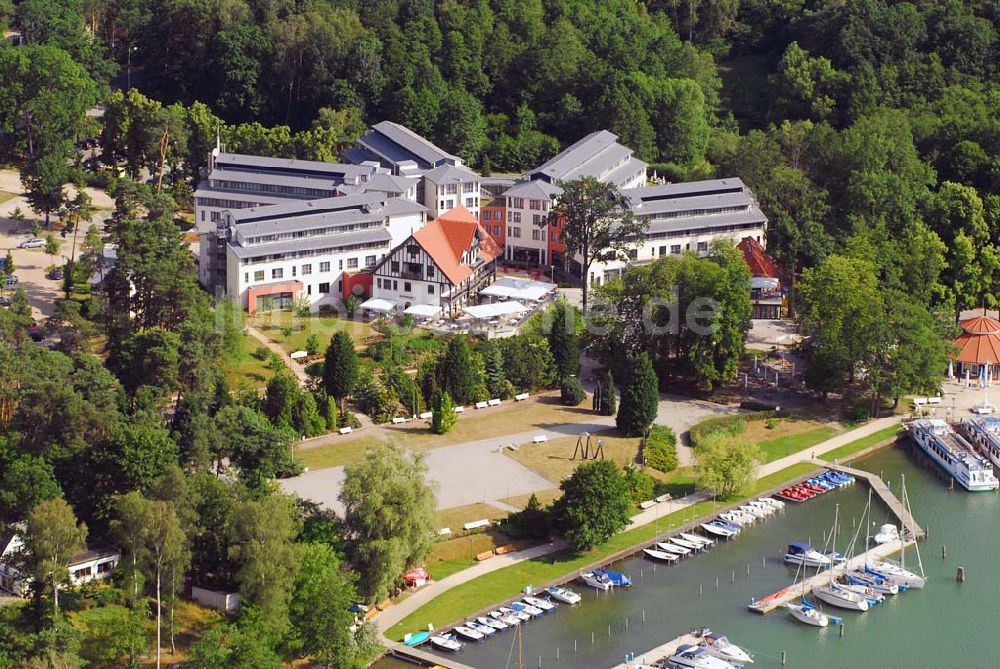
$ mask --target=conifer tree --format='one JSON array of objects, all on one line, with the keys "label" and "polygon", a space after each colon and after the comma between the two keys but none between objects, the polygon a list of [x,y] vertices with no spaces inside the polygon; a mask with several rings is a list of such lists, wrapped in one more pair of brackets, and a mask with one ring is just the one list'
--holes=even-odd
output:
[{"label": "conifer tree", "polygon": [[656,418],[658,399],[658,381],[647,353],[642,353],[631,361],[629,377],[622,389],[620,406],[616,419],[616,426],[627,436],[642,436]]}]

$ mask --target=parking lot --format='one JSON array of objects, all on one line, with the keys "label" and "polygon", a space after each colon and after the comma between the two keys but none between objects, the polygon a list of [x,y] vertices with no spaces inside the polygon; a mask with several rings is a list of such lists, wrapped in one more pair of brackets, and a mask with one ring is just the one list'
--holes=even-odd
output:
[{"label": "parking lot", "polygon": [[[46,278],[46,268],[53,264],[62,266],[69,257],[72,247],[72,237],[62,238],[56,230],[51,233],[61,242],[59,254],[52,259],[43,248],[27,249],[17,249],[18,244],[31,238],[31,220],[39,217],[32,211],[23,196],[17,195],[0,203],[0,257],[5,257],[7,250],[11,250],[19,283],[25,287],[29,303],[36,319],[41,319],[52,315],[56,300],[62,296],[62,281]],[[9,194],[20,194],[20,181],[16,171],[0,170],[0,200]],[[18,222],[10,218],[10,214],[19,206],[26,219]],[[110,203],[103,193],[94,201],[97,206],[106,207]],[[99,225],[107,215],[107,211],[98,211],[93,221]],[[77,241],[77,255],[85,230],[80,229]],[[6,290],[2,293],[9,298],[13,290]],[[39,236],[44,237],[49,232],[43,229]]]}]

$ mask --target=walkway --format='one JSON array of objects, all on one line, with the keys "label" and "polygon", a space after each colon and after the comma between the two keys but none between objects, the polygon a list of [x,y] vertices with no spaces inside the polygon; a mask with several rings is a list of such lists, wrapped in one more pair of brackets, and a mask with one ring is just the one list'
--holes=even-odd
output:
[{"label": "walkway", "polygon": [[304,367],[291,359],[290,355],[279,345],[257,329],[247,324],[246,329],[248,334],[259,341],[263,345],[282,359],[286,366],[299,380],[302,385],[306,385],[310,381],[310,377],[306,373]]},{"label": "walkway", "polygon": [[[440,581],[435,581],[379,614],[375,619],[382,634],[398,622],[436,597],[457,586],[489,573],[528,560],[557,552],[565,548],[565,542],[555,542],[492,558],[450,576]],[[800,462],[810,462],[811,459],[898,423],[899,417],[892,416],[873,421],[856,429],[836,436],[812,448],[763,465],[758,472],[758,478],[762,478]],[[704,493],[696,493],[683,498],[658,504],[633,516],[630,527],[636,527],[656,522],[659,518],[691,506],[711,497]]]},{"label": "walkway", "polygon": [[916,539],[922,539],[926,533],[917,523],[900,499],[895,496],[883,480],[878,476],[874,474],[846,466],[828,463],[818,460],[813,460],[818,466],[822,466],[851,475],[857,478],[862,478],[869,482],[872,490],[895,515],[899,519],[901,527],[905,528],[911,532]]}]

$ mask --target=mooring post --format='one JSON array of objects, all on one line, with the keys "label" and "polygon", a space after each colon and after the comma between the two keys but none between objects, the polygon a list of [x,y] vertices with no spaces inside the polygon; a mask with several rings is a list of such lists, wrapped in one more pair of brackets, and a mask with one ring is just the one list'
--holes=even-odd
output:
[{"label": "mooring post", "polygon": [[595,634],[592,630],[592,636],[591,634],[592,640],[592,646],[595,642]]},{"label": "mooring post", "polygon": [[965,568],[961,566],[957,568],[956,575],[956,580],[960,583],[964,583],[966,579]]},{"label": "mooring post", "polygon": [[786,665],[786,661],[787,657],[786,655],[786,651],[782,650],[781,655],[781,665],[784,666]]},{"label": "mooring post", "polygon": [[703,588],[702,584],[699,584],[699,597],[700,599],[703,595]]},{"label": "mooring post", "polygon": [[942,559],[946,559],[946,545],[942,545],[942,552],[941,550],[942,555]]},{"label": "mooring post", "polygon": [[577,652],[577,641],[578,640],[574,639],[574,654],[578,653]]},{"label": "mooring post", "polygon": [[842,622],[841,623],[839,633],[839,637],[843,638],[845,634],[845,630],[846,624]]},{"label": "mooring post", "polygon": [[645,621],[646,616],[645,614],[645,610],[642,610],[642,623],[645,624],[646,620]]},{"label": "mooring post", "polygon": [[716,588],[718,591],[719,587],[719,579],[717,576],[716,581]]},{"label": "mooring post", "polygon": [[735,583],[735,570],[732,571],[731,582],[734,583]]}]

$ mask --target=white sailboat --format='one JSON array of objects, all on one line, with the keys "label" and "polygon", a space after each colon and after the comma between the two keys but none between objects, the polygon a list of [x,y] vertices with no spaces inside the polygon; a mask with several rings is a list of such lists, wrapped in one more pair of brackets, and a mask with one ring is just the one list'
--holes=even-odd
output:
[{"label": "white sailboat", "polygon": [[701,543],[705,547],[709,547],[713,546],[715,542],[708,538],[698,535],[686,533],[680,533],[679,536],[684,539],[690,542],[697,543]]},{"label": "white sailboat", "polygon": [[[834,581],[834,571],[831,563],[829,571],[829,582],[825,585],[816,586],[813,591],[813,595],[820,600],[836,607],[860,611],[867,611],[870,605],[868,597]],[[839,503],[835,508],[835,515],[832,538],[832,547],[835,551],[839,517]]]},{"label": "white sailboat", "polygon": [[[902,587],[922,589],[926,583],[926,577],[923,569],[918,546],[914,544],[920,575],[905,569],[905,538],[912,531],[904,524],[899,540],[901,545],[901,555],[900,563],[886,558],[865,565],[865,571],[885,579]],[[905,476],[903,474],[901,488],[901,502],[911,519],[913,514],[910,509],[909,500],[905,485]]]},{"label": "white sailboat", "polygon": [[803,598],[800,602],[789,602],[785,604],[786,608],[795,619],[805,624],[820,627],[827,627],[830,622],[829,617],[820,611]]}]

